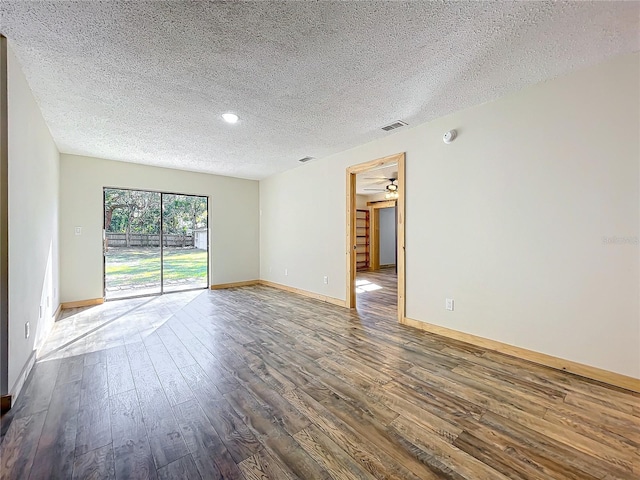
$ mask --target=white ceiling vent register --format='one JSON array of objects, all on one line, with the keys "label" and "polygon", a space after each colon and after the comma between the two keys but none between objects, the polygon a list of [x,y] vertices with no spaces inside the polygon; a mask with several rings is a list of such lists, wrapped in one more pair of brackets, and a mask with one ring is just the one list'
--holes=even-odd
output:
[{"label": "white ceiling vent register", "polygon": [[302,163],[305,163],[314,159],[314,157],[308,156],[305,157],[298,160],[298,161]]},{"label": "white ceiling vent register", "polygon": [[399,128],[406,126],[408,124],[402,121],[398,120],[398,121],[392,123],[388,125],[382,127],[382,130],[386,131],[390,131]]}]

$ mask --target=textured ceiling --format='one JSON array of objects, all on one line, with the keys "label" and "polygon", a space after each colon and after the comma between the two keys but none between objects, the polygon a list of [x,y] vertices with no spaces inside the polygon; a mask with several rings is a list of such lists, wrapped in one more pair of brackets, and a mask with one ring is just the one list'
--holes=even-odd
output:
[{"label": "textured ceiling", "polygon": [[[147,1],[37,2],[2,0],[0,31],[9,38],[60,151],[111,159],[257,179],[300,165],[296,160],[305,156],[322,157],[386,135],[379,127],[399,119],[413,125],[496,98],[526,86],[616,55],[638,50],[638,2],[615,3],[471,2],[175,2]],[[219,116],[226,111],[235,111],[242,120],[234,125],[225,124]]]}]

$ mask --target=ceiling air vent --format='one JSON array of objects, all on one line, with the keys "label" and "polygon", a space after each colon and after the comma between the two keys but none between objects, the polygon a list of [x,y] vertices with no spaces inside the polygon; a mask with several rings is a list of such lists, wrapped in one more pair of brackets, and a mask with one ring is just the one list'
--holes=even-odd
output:
[{"label": "ceiling air vent", "polygon": [[382,126],[382,130],[386,131],[390,131],[407,125],[408,124],[404,122],[399,120],[383,127]]},{"label": "ceiling air vent", "polygon": [[309,161],[314,159],[314,157],[308,156],[303,158],[302,158],[298,160],[299,162],[304,163],[308,162]]}]

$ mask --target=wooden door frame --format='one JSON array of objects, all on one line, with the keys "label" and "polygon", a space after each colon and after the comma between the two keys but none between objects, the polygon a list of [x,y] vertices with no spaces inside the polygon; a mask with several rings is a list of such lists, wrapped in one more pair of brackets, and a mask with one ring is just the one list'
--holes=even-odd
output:
[{"label": "wooden door frame", "polygon": [[375,206],[368,205],[370,213],[370,236],[369,240],[370,246],[370,270],[378,270],[380,266],[379,259],[379,209],[374,207]]},{"label": "wooden door frame", "polygon": [[355,287],[356,271],[356,257],[355,253],[356,229],[355,215],[356,209],[356,175],[365,172],[388,165],[397,164],[398,170],[398,176],[397,180],[399,196],[396,202],[397,212],[397,251],[398,293],[397,306],[398,322],[402,323],[405,315],[405,192],[405,153],[404,152],[352,166],[346,168],[347,205],[347,225],[346,260],[347,264],[346,287],[346,307],[355,309],[356,303]]},{"label": "wooden door frame", "polygon": [[380,261],[379,257],[380,249],[380,227],[379,229],[380,210],[387,208],[394,208],[398,205],[396,200],[383,201],[367,202],[367,206],[369,210],[370,214],[370,270],[378,270],[380,267]]}]

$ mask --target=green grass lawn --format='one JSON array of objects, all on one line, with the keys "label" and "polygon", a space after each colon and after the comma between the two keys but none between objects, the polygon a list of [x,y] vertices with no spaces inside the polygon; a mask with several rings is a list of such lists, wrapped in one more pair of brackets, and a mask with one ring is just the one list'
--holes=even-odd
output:
[{"label": "green grass lawn", "polygon": [[[107,290],[133,289],[144,286],[159,285],[160,281],[160,252],[158,248],[112,248],[107,252],[105,265]],[[165,284],[192,283],[206,285],[207,273],[207,252],[203,250],[175,248],[165,248],[164,253],[164,274]]]}]

